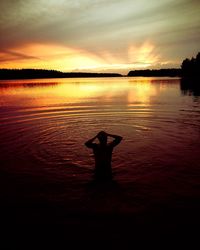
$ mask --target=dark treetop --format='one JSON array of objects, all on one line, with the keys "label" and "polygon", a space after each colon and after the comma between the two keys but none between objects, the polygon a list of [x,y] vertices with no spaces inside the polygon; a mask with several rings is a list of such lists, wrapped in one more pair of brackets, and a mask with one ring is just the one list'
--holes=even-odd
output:
[{"label": "dark treetop", "polygon": [[67,78],[86,77],[117,77],[122,76],[122,75],[115,73],[95,73],[75,72],[62,72],[54,70],[33,69],[32,69],[0,69],[0,79],[28,79],[47,78]]}]

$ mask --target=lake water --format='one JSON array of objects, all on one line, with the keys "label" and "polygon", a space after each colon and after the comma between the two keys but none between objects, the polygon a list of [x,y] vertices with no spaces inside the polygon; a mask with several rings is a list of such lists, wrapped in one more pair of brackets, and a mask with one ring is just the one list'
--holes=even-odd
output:
[{"label": "lake water", "polygon": [[[63,79],[13,80],[0,81],[0,128],[1,196],[4,201],[16,207],[19,201],[24,204],[43,202],[54,204],[65,204],[67,211],[82,211],[134,213],[152,207],[174,204],[178,208],[185,206],[184,200],[200,198],[199,184],[200,179],[200,97],[181,91],[179,78],[131,78],[85,78]],[[112,165],[114,185],[108,189],[104,187],[100,190],[93,186],[93,178],[94,160],[91,151],[84,146],[84,142],[97,134],[101,129],[110,133],[121,135],[124,140],[114,149]]]}]

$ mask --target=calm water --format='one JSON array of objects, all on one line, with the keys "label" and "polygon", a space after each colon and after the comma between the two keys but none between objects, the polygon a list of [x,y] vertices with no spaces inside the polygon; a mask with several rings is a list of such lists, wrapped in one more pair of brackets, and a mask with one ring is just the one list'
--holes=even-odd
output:
[{"label": "calm water", "polygon": [[[52,201],[62,201],[69,199],[87,209],[88,204],[94,208],[111,210],[115,207],[119,210],[131,210],[144,207],[150,202],[164,201],[175,197],[199,195],[200,171],[200,98],[191,94],[183,94],[180,89],[180,79],[165,78],[85,78],[83,79],[56,79],[0,81],[0,125],[1,171],[5,177],[5,184],[6,190],[0,192],[6,197],[24,196],[27,200],[35,197]],[[93,171],[94,161],[91,151],[84,146],[84,142],[98,133],[101,130],[123,136],[123,141],[114,150],[112,163],[114,179],[120,187],[118,191],[106,197],[94,198],[94,190],[88,189],[86,184],[93,180]],[[87,201],[87,206],[83,200],[83,196]],[[103,198],[104,205],[100,204]],[[12,189],[9,183],[13,183]]]}]

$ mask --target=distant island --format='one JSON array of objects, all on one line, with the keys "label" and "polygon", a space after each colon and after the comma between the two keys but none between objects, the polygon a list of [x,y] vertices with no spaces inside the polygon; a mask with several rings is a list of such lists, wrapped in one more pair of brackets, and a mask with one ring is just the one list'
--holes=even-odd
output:
[{"label": "distant island", "polygon": [[187,59],[189,58],[184,59],[182,63],[180,68],[159,69],[155,69],[137,70],[133,70],[128,73],[128,76],[133,76],[138,77],[136,76],[151,77],[159,77],[163,76],[172,77],[178,77],[194,79],[200,78],[200,51],[195,58]]},{"label": "distant island", "polygon": [[169,69],[158,69],[152,70],[148,69],[144,70],[133,70],[129,72],[127,76],[133,76],[138,77],[136,76],[151,77],[164,77],[162,76],[171,77],[180,77],[181,75],[181,69],[179,68],[171,68]]},{"label": "distant island", "polygon": [[79,78],[86,77],[119,77],[123,75],[116,73],[97,73],[77,72],[63,72],[54,70],[34,69],[0,69],[0,79],[31,79],[50,78],[76,78],[81,77]]}]

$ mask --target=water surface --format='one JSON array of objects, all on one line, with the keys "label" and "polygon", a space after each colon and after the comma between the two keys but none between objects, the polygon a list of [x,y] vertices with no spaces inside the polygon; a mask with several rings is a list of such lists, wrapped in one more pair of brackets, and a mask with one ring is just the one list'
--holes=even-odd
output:
[{"label": "water surface", "polygon": [[[116,208],[120,211],[131,211],[145,208],[150,203],[162,202],[179,197],[197,197],[200,180],[199,168],[200,164],[200,98],[180,91],[180,79],[170,78],[75,78],[73,79],[56,79],[14,80],[0,81],[0,126],[1,170],[6,187],[1,194],[6,197],[13,197],[22,196],[28,199],[38,199],[56,202],[63,202],[67,200],[73,203],[72,210],[78,205],[83,209],[106,210],[111,211]],[[93,180],[93,171],[94,161],[91,151],[84,146],[84,142],[101,130],[123,136],[123,141],[114,150],[112,163],[114,178],[120,189],[103,197],[97,197],[94,189],[87,188],[87,184]]]}]

